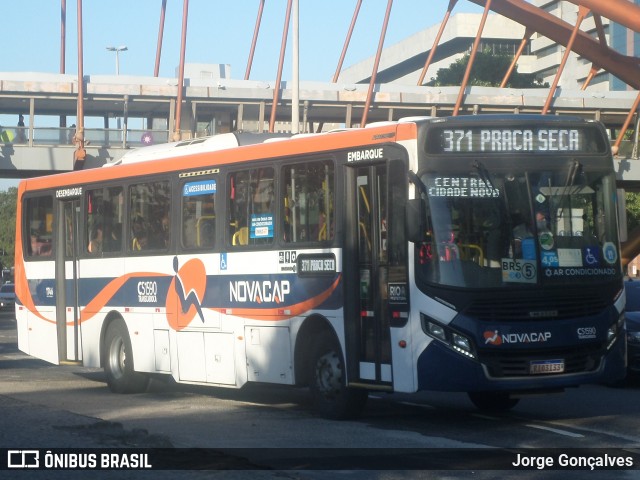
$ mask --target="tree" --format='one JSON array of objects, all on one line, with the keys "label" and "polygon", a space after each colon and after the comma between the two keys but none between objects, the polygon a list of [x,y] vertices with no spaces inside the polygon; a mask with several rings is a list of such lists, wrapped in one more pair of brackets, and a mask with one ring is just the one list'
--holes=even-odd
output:
[{"label": "tree", "polygon": [[640,194],[629,192],[625,192],[625,199],[627,215],[627,227],[629,232],[640,226]]},{"label": "tree", "polygon": [[[469,81],[469,85],[499,87],[514,57],[507,55],[493,54],[489,49],[476,54]],[[461,85],[471,55],[467,53],[464,57],[457,60],[447,68],[439,69],[436,76],[426,85],[431,86],[457,86]],[[506,87],[517,88],[535,88],[550,87],[547,83],[543,83],[533,74],[522,74],[518,72],[516,65]]]},{"label": "tree", "polygon": [[0,260],[3,268],[12,268],[14,265],[15,243],[16,235],[16,213],[17,195],[18,191],[16,187],[11,187],[6,191],[0,191]]}]

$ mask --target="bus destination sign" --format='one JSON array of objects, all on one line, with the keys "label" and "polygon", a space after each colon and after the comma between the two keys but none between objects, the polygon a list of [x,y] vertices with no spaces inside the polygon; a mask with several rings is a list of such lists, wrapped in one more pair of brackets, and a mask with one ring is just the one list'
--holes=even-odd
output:
[{"label": "bus destination sign", "polygon": [[431,153],[575,153],[602,152],[602,146],[598,145],[599,142],[589,142],[589,137],[595,138],[593,129],[566,128],[479,128],[445,128],[436,130],[436,134],[431,136],[426,149]]},{"label": "bus destination sign", "polygon": [[335,255],[332,253],[319,253],[315,254],[301,254],[297,256],[297,273],[302,276],[317,275],[334,275],[337,271],[337,267]]}]

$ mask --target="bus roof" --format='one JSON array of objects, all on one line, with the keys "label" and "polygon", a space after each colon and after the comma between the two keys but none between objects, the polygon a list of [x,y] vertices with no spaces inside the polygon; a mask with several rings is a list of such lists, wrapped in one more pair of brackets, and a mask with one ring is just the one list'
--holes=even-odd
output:
[{"label": "bus roof", "polygon": [[[237,132],[210,137],[199,140],[172,143],[140,148],[126,154],[127,160],[116,162],[108,168],[98,168],[62,173],[22,180],[19,189],[21,193],[26,190],[37,190],[74,185],[81,185],[113,179],[198,169],[204,167],[212,167],[244,162],[296,155],[304,155],[341,149],[358,147],[362,145],[373,145],[414,138],[416,134],[416,126],[414,122],[392,122],[384,125],[308,135],[268,134]],[[280,137],[281,141],[264,141]]]},{"label": "bus roof", "polygon": [[270,139],[276,138],[281,139],[290,138],[291,134],[258,134],[242,132],[227,133],[175,142],[137,148],[129,151],[118,160],[114,162],[105,164],[104,167],[108,167],[116,165],[133,163],[158,159],[179,157],[202,152],[209,152],[233,148],[240,146],[262,143]]}]

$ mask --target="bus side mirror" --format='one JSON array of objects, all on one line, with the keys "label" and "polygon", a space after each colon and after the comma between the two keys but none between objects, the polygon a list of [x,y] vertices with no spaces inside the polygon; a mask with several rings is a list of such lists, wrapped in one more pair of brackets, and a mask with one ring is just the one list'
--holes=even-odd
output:
[{"label": "bus side mirror", "polygon": [[409,199],[406,204],[405,211],[405,224],[406,236],[409,242],[418,243],[424,241],[426,229],[425,222],[425,213],[426,209],[424,201],[421,199]]}]

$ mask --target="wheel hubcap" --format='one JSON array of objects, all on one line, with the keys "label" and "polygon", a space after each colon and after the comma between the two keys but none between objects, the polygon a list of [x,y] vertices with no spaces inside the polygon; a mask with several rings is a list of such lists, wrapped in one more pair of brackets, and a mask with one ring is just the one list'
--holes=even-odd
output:
[{"label": "wheel hubcap", "polygon": [[115,378],[122,378],[125,366],[126,356],[123,338],[116,338],[113,342],[110,350],[109,361],[110,369],[112,373]]},{"label": "wheel hubcap", "polygon": [[316,369],[317,371],[317,383],[319,391],[328,397],[336,395],[340,391],[342,380],[342,372],[339,360],[336,354],[330,351],[319,359]]}]

